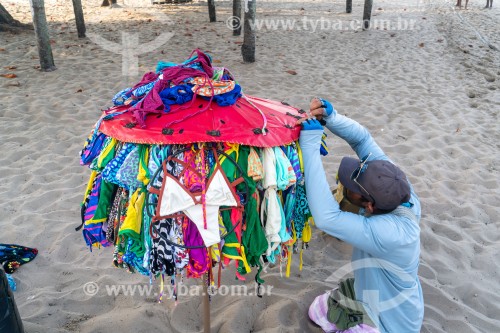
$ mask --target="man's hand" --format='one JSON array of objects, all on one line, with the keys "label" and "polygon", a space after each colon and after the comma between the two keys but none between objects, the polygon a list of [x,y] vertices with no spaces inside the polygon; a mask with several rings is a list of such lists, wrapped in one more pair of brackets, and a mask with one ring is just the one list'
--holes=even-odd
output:
[{"label": "man's hand", "polygon": [[321,125],[319,121],[313,118],[310,118],[308,119],[305,118],[298,121],[298,123],[302,125],[302,130],[323,130],[323,126]]},{"label": "man's hand", "polygon": [[318,119],[322,119],[322,117],[327,117],[331,115],[333,113],[334,109],[331,103],[327,100],[316,97],[311,100],[309,113],[313,116],[314,116]]}]

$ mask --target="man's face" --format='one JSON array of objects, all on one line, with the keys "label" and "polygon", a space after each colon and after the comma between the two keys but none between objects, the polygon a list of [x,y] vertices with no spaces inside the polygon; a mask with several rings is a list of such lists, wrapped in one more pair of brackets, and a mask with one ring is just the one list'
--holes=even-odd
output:
[{"label": "man's face", "polygon": [[348,201],[354,205],[359,207],[361,208],[365,208],[368,202],[367,200],[362,197],[362,195],[351,191],[348,189],[344,187],[344,197],[346,197]]}]

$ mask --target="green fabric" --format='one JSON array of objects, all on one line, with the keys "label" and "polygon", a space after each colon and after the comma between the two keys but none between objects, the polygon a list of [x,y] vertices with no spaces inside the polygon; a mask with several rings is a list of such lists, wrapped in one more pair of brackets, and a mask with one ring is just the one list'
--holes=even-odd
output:
[{"label": "green fabric", "polygon": [[357,301],[355,297],[354,284],[354,278],[350,278],[342,281],[339,284],[339,288],[332,292],[328,300],[328,308],[327,317],[330,322],[335,324],[338,330],[345,330],[363,323],[375,327],[365,310],[361,302]]},{"label": "green fabric", "polygon": [[[235,165],[226,158],[221,166],[229,181],[233,181],[241,176],[245,179],[248,189],[247,201],[243,218],[243,222],[246,226],[245,232],[243,230],[241,243],[244,247],[247,261],[250,266],[259,267],[256,277],[257,283],[263,283],[264,281],[260,279],[260,275],[262,268],[259,259],[267,250],[268,244],[262,227],[258,210],[258,204],[256,200],[253,196],[256,190],[256,185],[254,180],[247,175],[248,163],[248,157],[250,153],[250,147],[241,145],[239,147],[237,163],[244,173],[240,175]],[[224,224],[228,229],[232,229],[232,224],[229,211],[221,212]],[[221,252],[233,255],[238,255],[236,248],[223,247]],[[233,232],[225,238],[225,242],[231,243],[238,242],[235,233]],[[243,262],[239,261],[238,271],[242,274],[246,273]],[[241,192],[245,191],[245,184],[241,183],[237,186],[237,190]],[[232,152],[229,156],[236,161],[236,153]]]},{"label": "green fabric", "polygon": [[98,204],[93,219],[87,223],[95,223],[102,222],[106,221],[109,215],[116,191],[118,186],[103,179],[100,187]]},{"label": "green fabric", "polygon": [[[101,163],[96,164],[96,168],[100,171],[102,171],[111,160],[115,157],[116,153],[116,141],[113,141],[113,138],[109,137],[107,137],[104,142],[101,154],[107,154],[104,156],[102,156],[102,160]],[[109,150],[107,149],[109,145],[110,145],[113,144],[112,148]],[[96,158],[97,162],[101,157],[100,155]]]},{"label": "green fabric", "polygon": [[[256,183],[252,178],[248,176],[246,171],[248,168],[248,157],[250,153],[250,146],[240,146],[238,164],[243,171],[243,176],[248,186],[248,200],[245,206],[245,212],[244,219],[246,227],[242,237],[242,244],[245,249],[245,253],[247,261],[250,266],[258,266],[259,268],[256,278],[257,283],[263,283],[264,281],[260,279],[260,273],[262,269],[260,262],[260,257],[267,251],[268,245],[264,230],[261,223],[258,208],[258,203],[253,195],[256,190]],[[245,191],[245,184],[242,183],[237,186],[238,191]]]},{"label": "green fabric", "polygon": [[144,206],[145,193],[141,193],[141,190],[137,190],[131,197],[127,211],[127,216],[120,228],[118,235],[124,238],[124,243],[129,245],[129,251],[135,253],[138,257],[142,257],[145,253],[144,238],[144,234],[142,231],[142,222],[143,224],[142,214]]},{"label": "green fabric", "polygon": [[[234,181],[236,177],[236,173],[237,167],[227,158],[221,163],[221,167],[230,182]],[[226,210],[221,212],[221,216],[225,227],[228,231],[233,229],[233,225],[230,216],[230,210]],[[222,248],[222,253],[232,256],[239,256],[237,249],[233,247],[228,247],[224,245]],[[234,231],[225,236],[224,241],[226,243],[239,243],[236,235]],[[236,152],[232,152],[231,154],[227,154],[234,160],[236,160]],[[219,155],[219,160],[223,155]]]}]

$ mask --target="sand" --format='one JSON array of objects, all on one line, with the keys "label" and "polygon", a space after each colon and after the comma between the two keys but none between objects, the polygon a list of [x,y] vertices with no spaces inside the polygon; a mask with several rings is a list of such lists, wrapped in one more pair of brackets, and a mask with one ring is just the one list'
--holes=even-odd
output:
[{"label": "sand", "polygon": [[[151,5],[145,0],[141,9],[119,1],[123,8],[101,8],[96,0],[83,3],[88,32],[120,44],[122,33],[137,34],[141,43],[153,41],[164,33],[174,33],[167,43],[138,56],[138,75],[122,76],[122,57],[104,49],[90,39],[77,39],[71,4],[65,1],[45,1],[57,71],[40,73],[34,32],[0,34],[0,74],[15,73],[15,79],[0,78],[0,243],[16,243],[40,249],[39,257],[13,274],[19,286],[15,296],[27,332],[201,332],[203,327],[201,297],[181,296],[177,306],[169,299],[158,305],[155,295],[108,296],[103,287],[116,283],[148,285],[148,278],[111,267],[112,249],[89,251],[76,227],[79,223],[79,206],[90,171],[78,164],[78,152],[101,110],[110,106],[113,94],[137,81],[142,73],[153,70],[158,60],[183,61],[195,47],[211,52],[216,64],[230,68],[248,94],[280,100],[305,108],[310,98],[317,95],[330,99],[340,113],[348,115],[366,126],[392,159],[405,170],[422,201],[420,277],[425,297],[425,315],[422,332],[500,332],[500,297],[498,291],[500,231],[498,225],[500,194],[499,188],[500,95],[500,6],[484,11],[484,1],[470,1],[468,10],[456,10],[451,1],[375,1],[373,18],[397,22],[398,17],[413,22],[413,30],[312,29],[311,23],[298,29],[263,29],[257,32],[257,63],[243,64],[239,48],[243,37],[233,37],[225,22],[231,14],[231,2],[217,2],[218,22],[209,24],[205,1],[178,5]],[[290,278],[280,277],[278,266],[265,273],[266,285],[272,286],[271,294],[260,298],[253,296],[214,296],[211,303],[212,332],[321,332],[306,316],[309,303],[333,284],[325,280],[337,269],[349,263],[351,247],[315,229],[310,248],[304,253],[304,269],[300,273],[295,255]],[[344,1],[258,1],[258,18],[319,22],[320,18],[345,25],[362,17],[363,3],[354,1],[352,14],[344,14]],[[341,156],[353,154],[345,143],[331,135],[327,138],[331,153],[323,160],[332,185]],[[30,22],[31,14],[26,2],[1,2],[19,21]],[[96,296],[85,295],[83,287],[93,281],[101,288]],[[225,285],[236,285],[231,270],[222,275]],[[188,287],[199,282],[187,281]]]}]

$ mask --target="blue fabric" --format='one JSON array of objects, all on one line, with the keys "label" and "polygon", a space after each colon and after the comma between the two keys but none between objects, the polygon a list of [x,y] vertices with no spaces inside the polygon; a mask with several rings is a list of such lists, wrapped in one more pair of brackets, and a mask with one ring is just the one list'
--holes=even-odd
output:
[{"label": "blue fabric", "polygon": [[16,291],[17,288],[15,280],[14,280],[10,274],[6,274],[6,275],[10,289],[13,291]]},{"label": "blue fabric", "polygon": [[143,257],[138,257],[134,252],[130,251],[130,248],[133,244],[134,240],[130,239],[129,239],[127,244],[127,248],[125,252],[122,257],[123,262],[127,263],[128,265],[132,267],[141,274],[147,276],[151,275],[150,274],[149,270],[144,267],[144,262]]},{"label": "blue fabric", "polygon": [[[136,97],[141,97],[146,95],[153,88],[155,84],[159,79],[154,80],[156,81],[151,82],[137,88],[131,92],[132,95]],[[133,102],[133,104],[137,103],[139,100],[138,98],[137,100]]]},{"label": "blue fabric", "polygon": [[[190,58],[179,64],[172,62],[167,62],[161,61],[157,63],[156,72],[157,73],[158,73],[162,72],[165,68],[174,67],[180,65],[185,65],[192,61],[196,60],[199,56],[195,55]],[[189,65],[188,67],[200,70],[203,70],[203,67],[197,62],[194,63]],[[211,56],[207,54],[207,56],[210,60],[211,62]]]},{"label": "blue fabric", "polygon": [[241,91],[241,86],[237,84],[235,84],[235,86],[233,90],[229,92],[219,95],[214,96],[214,99],[216,103],[220,106],[228,106],[233,105],[236,103],[237,99],[241,97],[242,96]]},{"label": "blue fabric", "polygon": [[[241,86],[237,84],[236,83],[234,89],[230,91],[223,94],[213,96],[213,101],[214,101],[220,106],[227,106],[234,105],[238,99],[242,96],[241,91]],[[210,97],[204,96],[199,96],[206,100],[210,100]]]},{"label": "blue fabric", "polygon": [[124,105],[125,101],[132,96],[131,89],[132,88],[125,88],[119,92],[113,97],[112,101],[115,106],[119,106]]},{"label": "blue fabric", "polygon": [[[418,271],[420,251],[420,232],[419,223],[421,215],[421,204],[411,185],[411,209],[400,206],[393,212],[379,215],[365,216],[341,211],[329,188],[318,149],[323,131],[319,130],[302,130],[299,140],[303,155],[307,197],[310,209],[317,227],[329,234],[353,245],[352,264],[354,272],[356,298],[364,303],[366,310],[381,332],[420,332],[424,311],[422,289],[417,275]],[[327,128],[335,134],[345,140],[355,151],[359,157],[372,153],[370,160],[390,160],[375,142],[367,130],[358,123],[335,112],[325,119]],[[397,214],[401,209],[413,213],[413,219]]]},{"label": "blue fabric", "polygon": [[95,158],[99,155],[103,147],[104,142],[107,137],[104,133],[94,132],[91,138],[87,139],[86,145],[80,153],[81,158],[80,163],[82,165],[90,165]]},{"label": "blue fabric", "polygon": [[323,131],[322,138],[320,148],[320,153],[323,157],[324,156],[328,155],[329,151],[328,152],[328,147],[326,142],[327,134],[324,132]]},{"label": "blue fabric", "polygon": [[123,164],[126,158],[136,147],[136,145],[132,143],[124,143],[122,148],[112,160],[107,164],[102,173],[102,178],[111,183],[118,185],[118,186],[128,188],[126,184],[123,184],[120,180],[115,177],[120,168]]},{"label": "blue fabric", "polygon": [[126,88],[117,93],[113,98],[112,101],[115,106],[119,106],[124,105],[127,100],[132,96],[136,97],[134,100],[130,101],[130,106],[132,106],[139,102],[143,96],[147,94],[152,89],[154,85],[158,80],[158,79],[154,81],[139,87],[134,90],[130,90],[133,88]]},{"label": "blue fabric", "polygon": [[160,98],[165,106],[165,110],[166,112],[170,111],[170,105],[178,105],[183,104],[192,100],[194,94],[191,89],[192,86],[185,84],[187,85],[180,85],[165,89],[159,93]]}]

